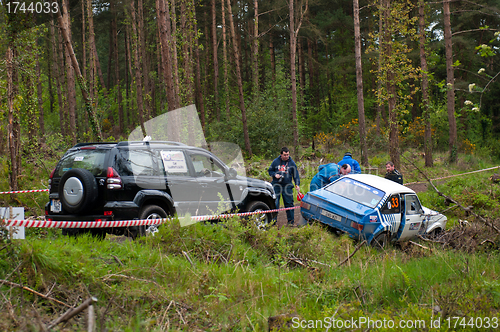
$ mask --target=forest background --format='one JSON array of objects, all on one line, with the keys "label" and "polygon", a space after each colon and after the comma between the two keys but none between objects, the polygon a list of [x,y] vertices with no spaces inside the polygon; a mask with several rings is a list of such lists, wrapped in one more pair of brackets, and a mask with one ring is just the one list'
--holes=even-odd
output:
[{"label": "forest background", "polygon": [[50,2],[50,6],[3,1],[0,9],[0,119],[0,154],[9,156],[10,189],[17,189],[22,157],[44,150],[64,150],[75,142],[123,140],[136,127],[144,128],[144,123],[151,118],[186,105],[196,104],[206,140],[238,143],[248,158],[257,155],[268,158],[277,155],[282,145],[289,146],[295,156],[306,153],[318,155],[337,149],[354,151],[363,165],[368,166],[369,151],[386,150],[398,168],[400,154],[410,148],[423,150],[427,166],[433,166],[432,151],[448,151],[450,162],[454,162],[458,153],[480,152],[485,155],[500,157],[500,123],[499,44],[500,4],[498,0],[476,1],[349,1],[335,0],[243,1],[219,0],[201,1],[182,0],[76,1]]}]

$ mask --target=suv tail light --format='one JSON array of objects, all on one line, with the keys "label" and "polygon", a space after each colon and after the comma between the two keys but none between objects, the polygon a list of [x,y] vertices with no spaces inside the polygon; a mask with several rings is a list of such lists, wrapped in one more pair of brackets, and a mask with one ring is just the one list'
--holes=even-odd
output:
[{"label": "suv tail light", "polygon": [[107,185],[107,189],[112,189],[110,190],[118,189],[122,189],[123,187],[122,181],[120,176],[116,170],[112,167],[108,167],[107,172],[107,179],[106,181]]},{"label": "suv tail light", "polygon": [[55,173],[55,167],[50,174],[49,177],[48,186],[50,191],[51,187],[52,179]]}]

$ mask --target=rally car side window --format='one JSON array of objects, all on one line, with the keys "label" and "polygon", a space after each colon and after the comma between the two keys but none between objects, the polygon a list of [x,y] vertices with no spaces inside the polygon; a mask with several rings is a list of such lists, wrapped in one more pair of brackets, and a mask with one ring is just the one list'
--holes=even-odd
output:
[{"label": "rally car side window", "polygon": [[386,214],[391,214],[400,213],[401,209],[401,199],[399,194],[396,194],[389,197],[384,204],[381,210],[381,213]]}]

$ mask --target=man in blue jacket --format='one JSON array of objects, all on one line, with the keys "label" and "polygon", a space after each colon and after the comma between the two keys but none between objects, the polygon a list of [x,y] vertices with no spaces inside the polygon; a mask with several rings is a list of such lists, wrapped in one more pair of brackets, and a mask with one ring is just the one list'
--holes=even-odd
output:
[{"label": "man in blue jacket", "polygon": [[340,166],[334,163],[322,165],[318,166],[318,172],[313,178],[310,184],[310,191],[313,191],[319,189],[343,176],[348,174],[351,172],[351,168],[349,164],[344,164]]},{"label": "man in blue jacket", "polygon": [[[272,183],[276,196],[276,208],[279,208],[280,196],[282,196],[285,208],[289,207],[293,207],[293,188],[292,179],[298,192],[300,189],[300,178],[297,166],[290,156],[289,148],[283,147],[280,154],[272,163],[268,170],[269,175],[272,177]],[[286,212],[288,221],[288,225],[292,225],[294,222],[294,210],[287,210]]]},{"label": "man in blue jacket", "polygon": [[356,160],[352,158],[352,154],[350,152],[346,152],[342,160],[338,162],[338,166],[339,165],[349,164],[351,168],[351,173],[354,174],[359,174],[361,173],[361,169],[359,164]]}]

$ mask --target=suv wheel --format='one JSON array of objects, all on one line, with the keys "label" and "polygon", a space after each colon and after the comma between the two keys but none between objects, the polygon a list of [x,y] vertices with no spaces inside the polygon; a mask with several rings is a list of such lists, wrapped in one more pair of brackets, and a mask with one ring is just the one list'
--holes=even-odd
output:
[{"label": "suv wheel", "polygon": [[59,189],[59,196],[64,210],[70,213],[77,213],[86,209],[93,203],[98,195],[98,190],[96,181],[93,175],[90,171],[80,168],[77,168],[66,171],[61,178]]},{"label": "suv wheel", "polygon": [[[164,209],[156,205],[149,205],[142,208],[139,217],[141,220],[146,219],[162,219],[167,218],[167,214]],[[158,225],[148,225],[144,226],[141,226],[140,231],[140,235],[145,236],[155,235],[158,231]]]},{"label": "suv wheel", "polygon": [[[255,224],[258,229],[266,229],[274,224],[275,222],[271,213],[260,213],[247,217],[247,220],[251,221]],[[247,212],[261,212],[265,211],[270,210],[269,206],[265,203],[260,201],[254,201],[249,204],[247,208]]]}]

